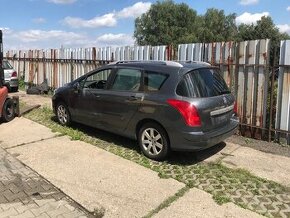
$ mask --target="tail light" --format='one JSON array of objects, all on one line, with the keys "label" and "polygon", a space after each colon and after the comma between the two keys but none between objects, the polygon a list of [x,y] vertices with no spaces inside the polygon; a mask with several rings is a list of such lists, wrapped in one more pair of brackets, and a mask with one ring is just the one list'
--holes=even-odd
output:
[{"label": "tail light", "polygon": [[11,75],[11,77],[17,77],[17,72],[15,70]]},{"label": "tail light", "polygon": [[201,126],[201,122],[200,117],[196,108],[194,105],[186,101],[179,100],[173,99],[169,99],[168,98],[167,103],[178,110],[184,119],[187,125],[193,127],[199,127]]},{"label": "tail light", "polygon": [[238,114],[237,102],[235,100],[234,107],[234,112],[237,116]]}]

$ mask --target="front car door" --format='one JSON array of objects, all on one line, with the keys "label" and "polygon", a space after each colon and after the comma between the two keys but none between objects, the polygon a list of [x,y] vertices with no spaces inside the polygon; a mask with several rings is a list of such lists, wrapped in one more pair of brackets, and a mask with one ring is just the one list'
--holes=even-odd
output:
[{"label": "front car door", "polygon": [[102,94],[107,88],[107,83],[113,69],[104,69],[94,72],[90,74],[82,80],[78,82],[78,88],[75,92],[75,97],[72,103],[75,113],[75,120],[82,123],[95,127],[100,127],[100,118],[102,114]]}]

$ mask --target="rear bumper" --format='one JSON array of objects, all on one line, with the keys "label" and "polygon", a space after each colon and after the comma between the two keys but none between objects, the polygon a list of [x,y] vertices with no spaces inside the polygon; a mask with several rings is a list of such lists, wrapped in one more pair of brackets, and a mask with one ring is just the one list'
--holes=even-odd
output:
[{"label": "rear bumper", "polygon": [[238,121],[236,118],[232,118],[229,124],[218,129],[208,132],[178,132],[173,135],[175,136],[170,138],[171,144],[171,149],[177,151],[196,151],[205,149],[213,146],[221,142],[235,133],[238,127]]}]

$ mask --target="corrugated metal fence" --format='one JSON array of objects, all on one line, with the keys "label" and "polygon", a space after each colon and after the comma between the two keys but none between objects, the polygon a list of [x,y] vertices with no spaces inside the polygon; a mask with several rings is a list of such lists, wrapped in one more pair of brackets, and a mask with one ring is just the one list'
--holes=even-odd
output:
[{"label": "corrugated metal fence", "polygon": [[[128,46],[116,48],[107,47],[103,48],[71,49],[65,49],[18,51],[8,51],[6,56],[18,71],[25,78],[25,82],[33,81],[33,83],[40,84],[46,77],[50,86],[56,88],[63,85],[68,82],[101,65],[106,64],[112,61],[125,60],[165,60],[194,61],[205,61],[220,67],[223,76],[237,99],[239,116],[241,125],[240,130],[240,134],[252,137],[268,139],[278,138],[282,135],[277,133],[281,130],[287,137],[290,126],[289,120],[290,116],[290,79],[289,75],[290,71],[290,41],[281,41],[280,67],[278,91],[277,95],[278,97],[277,110],[275,105],[270,105],[269,100],[272,96],[269,91],[270,87],[274,87],[275,79],[271,84],[269,60],[270,52],[269,50],[270,40],[265,39],[241,42],[201,43],[179,45],[176,51],[170,46]],[[272,116],[276,121],[268,120],[273,110],[278,112]],[[272,128],[272,123],[275,123],[275,128]]]},{"label": "corrugated metal fence", "polygon": [[288,145],[289,143],[290,145],[289,129],[290,131],[290,40],[284,40],[286,41],[281,41],[280,52],[279,70],[278,81],[277,105],[276,119],[275,128],[279,130],[281,130],[276,134],[276,138],[280,140],[281,137],[286,139]]}]

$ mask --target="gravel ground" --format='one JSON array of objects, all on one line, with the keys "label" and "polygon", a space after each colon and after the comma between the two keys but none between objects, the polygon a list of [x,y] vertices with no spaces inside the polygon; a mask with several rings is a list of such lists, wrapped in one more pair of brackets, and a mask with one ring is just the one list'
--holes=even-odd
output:
[{"label": "gravel ground", "polygon": [[257,140],[236,135],[233,135],[233,136],[227,139],[226,142],[234,143],[235,144],[240,144],[238,145],[249,147],[263,152],[275,154],[283,156],[290,157],[290,146],[288,145],[281,145],[277,143],[263,141],[261,140]]}]

